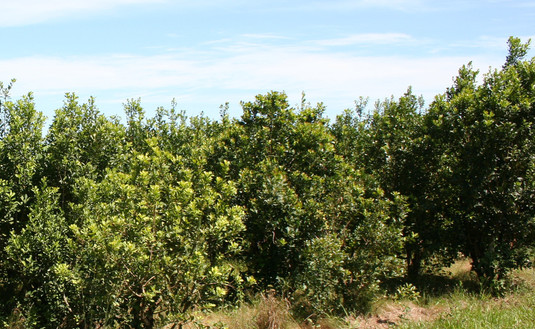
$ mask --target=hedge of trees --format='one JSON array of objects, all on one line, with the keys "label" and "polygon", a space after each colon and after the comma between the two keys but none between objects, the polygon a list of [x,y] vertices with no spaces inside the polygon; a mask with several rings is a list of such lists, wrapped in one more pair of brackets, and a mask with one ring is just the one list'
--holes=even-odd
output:
[{"label": "hedge of trees", "polygon": [[131,100],[124,105],[126,121],[100,114],[93,99],[82,104],[74,94],[67,94],[63,107],[57,110],[49,128],[44,132],[45,117],[37,110],[31,93],[14,102],[8,97],[12,84],[0,85],[0,314],[5,324],[16,318],[28,327],[72,328],[117,327],[150,328],[168,323],[187,323],[192,311],[235,302],[252,293],[273,290],[289,299],[300,314],[363,311],[380,291],[381,281],[405,275],[414,279],[428,266],[445,266],[461,253],[471,258],[473,269],[485,285],[498,288],[512,269],[529,265],[534,239],[535,191],[535,59],[525,60],[529,45],[511,37],[509,54],[503,67],[487,72],[481,80],[470,64],[462,67],[452,86],[427,106],[409,89],[404,96],[377,102],[370,112],[364,99],[332,120],[325,118],[323,104],[290,106],[284,93],[272,92],[242,104],[243,116],[230,119],[224,106],[219,121],[200,116],[189,118],[173,104],[170,109],[160,108],[148,119],[139,101]]}]

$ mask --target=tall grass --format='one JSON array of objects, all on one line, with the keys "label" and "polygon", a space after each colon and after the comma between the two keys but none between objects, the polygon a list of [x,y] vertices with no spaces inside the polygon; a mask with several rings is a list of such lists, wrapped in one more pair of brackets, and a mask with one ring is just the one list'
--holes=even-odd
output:
[{"label": "tall grass", "polygon": [[535,328],[535,270],[531,269],[525,269],[514,274],[514,278],[517,280],[516,287],[500,298],[496,298],[484,293],[476,294],[472,292],[468,292],[460,287],[456,289],[454,293],[435,299],[433,303],[440,303],[447,306],[448,311],[444,312],[439,318],[433,321],[411,322],[403,323],[399,328],[439,329],[484,328]]},{"label": "tall grass", "polygon": [[222,310],[206,314],[198,320],[203,324],[186,328],[241,329],[322,329],[396,328],[405,329],[413,328],[420,329],[503,328],[535,328],[535,270],[527,269],[514,272],[515,287],[502,297],[497,298],[480,289],[475,276],[470,271],[470,262],[462,259],[438,275],[426,275],[413,284],[418,293],[412,290],[412,285],[400,284],[393,294],[379,300],[375,303],[373,313],[362,316],[349,316],[345,318],[297,319],[293,316],[290,303],[284,299],[275,297],[273,293],[259,296],[254,301],[230,310]]},{"label": "tall grass", "polygon": [[460,307],[453,308],[437,320],[430,322],[406,323],[399,328],[451,329],[472,328],[533,328],[535,325],[535,297],[532,292],[521,300],[485,302],[474,300]]}]

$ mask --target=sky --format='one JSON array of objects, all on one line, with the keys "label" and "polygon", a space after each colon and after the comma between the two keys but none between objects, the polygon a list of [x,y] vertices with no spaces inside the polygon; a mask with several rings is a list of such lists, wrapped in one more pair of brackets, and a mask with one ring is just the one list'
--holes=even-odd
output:
[{"label": "sky", "polygon": [[393,96],[400,97],[410,85],[414,93],[423,96],[428,104],[436,95],[444,92],[461,66],[470,62],[483,73],[503,65],[507,52],[507,39],[511,36],[521,37],[524,42],[535,35],[535,1],[519,0],[374,0],[248,0],[46,0],[0,0],[0,80],[6,84],[13,78],[17,79],[12,92],[13,100],[32,91],[38,109],[51,120],[55,110],[62,107],[66,92],[75,92],[83,103],[90,97],[95,97],[97,107],[106,115],[124,117],[123,104],[130,99],[139,99],[149,117],[159,106],[169,108],[174,98],[178,108],[190,116],[202,114],[218,119],[221,105],[228,102],[231,116],[241,116],[240,101],[253,101],[255,96],[273,90],[287,93],[291,106],[300,104],[302,92],[313,106],[320,101],[326,106],[325,116],[333,118],[347,108],[352,108],[359,96],[368,97],[372,102]]}]

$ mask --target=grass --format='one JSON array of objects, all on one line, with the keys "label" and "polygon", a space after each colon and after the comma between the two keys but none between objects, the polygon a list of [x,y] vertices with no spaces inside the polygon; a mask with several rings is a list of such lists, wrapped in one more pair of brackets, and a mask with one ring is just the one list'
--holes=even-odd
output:
[{"label": "grass", "polygon": [[[317,318],[297,319],[292,315],[290,303],[286,300],[275,296],[274,292],[258,296],[252,303],[245,303],[234,308],[216,310],[206,313],[195,314],[196,321],[183,325],[182,329],[360,329],[387,329],[391,328],[408,329],[515,328],[535,328],[535,269],[526,269],[513,272],[512,288],[499,298],[482,291],[475,276],[470,270],[470,260],[459,260],[453,265],[437,274],[423,275],[417,282],[409,283],[400,279],[388,283],[385,287],[390,287],[388,295],[374,302],[371,313],[364,315],[349,315],[343,318]],[[20,314],[14,312],[12,317],[3,325],[7,328],[25,328]],[[168,324],[165,329],[177,328],[176,324]]]},{"label": "grass", "polygon": [[504,305],[503,303],[489,302],[482,303],[476,302],[452,310],[435,321],[430,322],[408,323],[399,328],[453,328],[531,328],[535,323],[535,314],[533,310],[534,303],[532,297],[530,300],[517,304]]},{"label": "grass", "polygon": [[200,328],[221,329],[328,329],[345,328],[346,324],[343,319],[329,318],[324,318],[313,322],[307,319],[299,321],[292,316],[290,309],[290,304],[286,301],[269,294],[260,296],[256,301],[250,304],[242,304],[238,308],[231,310],[223,310],[207,314],[200,319],[200,323],[188,325],[184,329],[196,329]]},{"label": "grass", "polygon": [[526,269],[521,271],[516,271],[513,275],[516,281],[515,287],[501,298],[495,298],[484,293],[473,293],[459,288],[454,293],[427,301],[443,305],[445,311],[436,319],[432,321],[408,322],[401,324],[399,328],[443,329],[470,328],[532,328],[535,324],[535,269]]},{"label": "grass", "polygon": [[514,287],[502,297],[497,298],[481,291],[474,275],[470,271],[470,264],[468,260],[461,260],[438,275],[425,275],[413,285],[398,282],[398,291],[393,291],[386,297],[376,301],[372,313],[362,316],[348,316],[344,318],[333,318],[317,319],[313,322],[309,319],[296,319],[292,316],[290,304],[286,301],[268,294],[258,297],[254,303],[244,304],[235,309],[215,311],[201,317],[198,324],[189,326],[186,328],[254,329],[336,329],[397,328],[401,329],[418,328],[422,329],[463,328],[533,328],[535,323],[535,270],[531,268],[513,272]]}]

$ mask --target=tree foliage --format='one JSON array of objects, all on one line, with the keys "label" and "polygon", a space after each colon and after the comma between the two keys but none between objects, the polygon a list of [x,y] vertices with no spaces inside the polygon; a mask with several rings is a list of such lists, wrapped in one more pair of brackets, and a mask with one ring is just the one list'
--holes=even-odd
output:
[{"label": "tree foliage", "polygon": [[313,106],[304,99],[297,107],[291,107],[284,92],[271,92],[242,103],[242,117],[230,118],[224,105],[220,121],[201,116],[189,118],[174,103],[148,118],[139,100],[129,100],[124,104],[125,120],[100,114],[93,99],[81,104],[75,94],[66,94],[63,106],[57,110],[44,137],[44,115],[37,110],[31,93],[13,102],[9,94],[14,81],[0,89],[0,319],[38,328],[105,327],[153,328],[173,323],[180,326],[193,319],[193,312],[238,301],[258,292],[273,291],[291,301],[295,312],[303,316],[365,310],[381,290],[381,282],[406,274],[413,280],[426,268],[445,265],[460,253],[471,258],[473,268],[483,283],[498,289],[512,269],[529,265],[534,242],[535,188],[535,59],[525,60],[530,44],[511,37],[505,65],[480,77],[470,64],[461,67],[451,86],[427,106],[409,89],[402,97],[382,100],[369,112],[364,98],[330,122],[321,103]]},{"label": "tree foliage", "polygon": [[477,72],[467,65],[461,69],[453,87],[433,104],[430,111],[436,131],[442,134],[445,155],[441,160],[442,168],[448,168],[444,172],[447,189],[442,195],[449,207],[444,207],[444,215],[452,221],[455,234],[450,236],[458,244],[459,250],[472,258],[474,269],[480,276],[492,281],[503,277],[509,269],[524,266],[529,259],[528,252],[533,242],[533,203],[534,191],[532,186],[535,123],[534,118],[534,107],[535,61],[521,61],[529,45],[522,45],[518,39],[510,38],[510,55],[503,69],[491,71],[485,75],[481,86],[476,83]]}]

